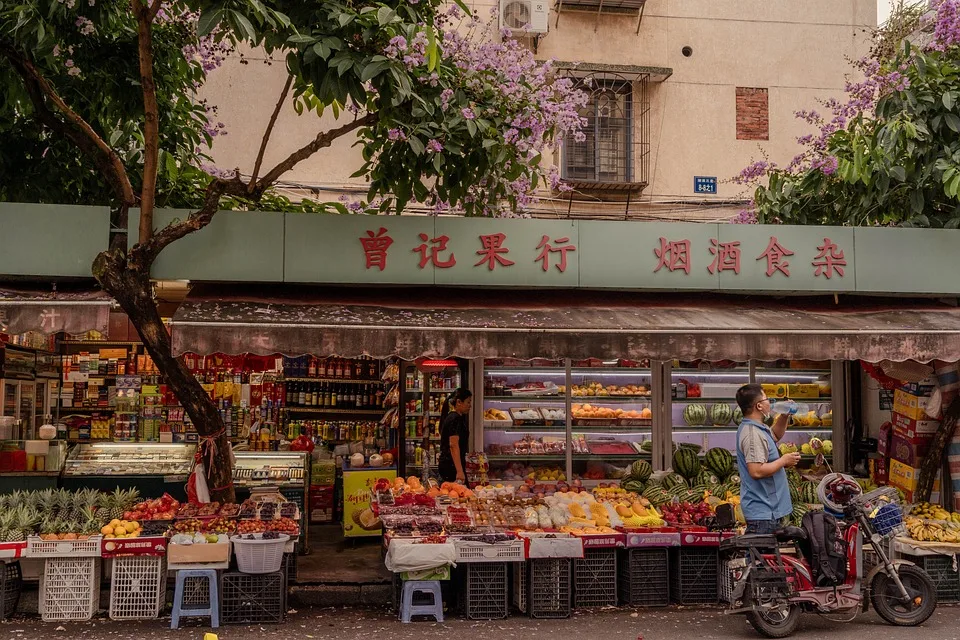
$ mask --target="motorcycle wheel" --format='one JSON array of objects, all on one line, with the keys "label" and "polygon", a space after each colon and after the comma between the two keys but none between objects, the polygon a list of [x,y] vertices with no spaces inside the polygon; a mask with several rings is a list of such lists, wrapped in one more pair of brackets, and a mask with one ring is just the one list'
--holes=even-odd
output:
[{"label": "motorcycle wheel", "polygon": [[935,611],[937,604],[936,588],[928,574],[915,565],[907,564],[896,567],[900,578],[912,600],[908,604],[901,603],[899,590],[895,582],[883,571],[876,574],[871,584],[871,601],[878,614],[888,623],[897,626],[917,626],[926,621]]},{"label": "motorcycle wheel", "polygon": [[801,612],[799,605],[786,603],[779,609],[765,612],[753,611],[747,614],[748,621],[758,633],[768,638],[782,638],[792,635],[798,626]]}]

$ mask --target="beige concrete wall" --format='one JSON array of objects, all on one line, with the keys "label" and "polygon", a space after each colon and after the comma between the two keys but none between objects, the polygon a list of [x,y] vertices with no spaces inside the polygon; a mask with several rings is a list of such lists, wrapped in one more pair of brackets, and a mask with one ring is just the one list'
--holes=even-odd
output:
[{"label": "beige concrete wall", "polygon": [[[681,219],[707,219],[735,214],[737,205],[696,207],[704,199],[693,194],[693,175],[705,175],[727,180],[763,152],[779,164],[786,164],[799,151],[794,139],[810,130],[792,115],[799,108],[817,108],[817,99],[840,95],[850,68],[848,61],[866,54],[867,30],[876,24],[876,0],[648,0],[638,35],[636,16],[565,11],[550,16],[550,32],[539,41],[537,56],[546,59],[673,68],[673,75],[664,82],[650,85],[651,131],[650,184],[640,202],[633,202],[628,213],[625,203],[599,204],[574,203],[574,212],[622,217],[650,215]],[[236,56],[212,75],[203,93],[218,108],[230,134],[217,141],[213,153],[217,166],[250,172],[261,135],[284,81],[283,61],[266,66],[260,53],[247,53],[245,65]],[[335,198],[342,188],[361,193],[364,183],[349,177],[359,165],[359,153],[343,140],[297,167],[285,178],[292,183],[321,188],[321,198]],[[735,87],[760,87],[769,89],[769,142],[740,141],[735,138]],[[281,115],[265,162],[275,162],[335,122],[329,114],[320,119],[311,113],[300,117],[288,106]],[[746,195],[739,186],[721,182],[715,200],[728,202]],[[544,215],[566,215],[569,203],[545,200],[542,207]],[[481,16],[487,16],[492,3],[487,0],[473,4]],[[680,51],[685,45],[693,48],[693,55],[685,58]]]}]

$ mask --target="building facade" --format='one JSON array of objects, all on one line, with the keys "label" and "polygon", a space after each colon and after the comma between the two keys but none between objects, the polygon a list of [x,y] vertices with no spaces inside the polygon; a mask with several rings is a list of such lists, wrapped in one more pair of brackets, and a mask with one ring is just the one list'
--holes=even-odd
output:
[{"label": "building facade", "polygon": [[[540,59],[555,59],[564,74],[592,80],[585,143],[567,143],[552,158],[574,189],[573,197],[545,192],[535,214],[551,217],[576,216],[707,221],[734,217],[749,193],[729,180],[752,160],[765,157],[784,166],[797,152],[796,138],[810,130],[793,112],[818,107],[818,100],[841,95],[851,69],[849,61],[866,55],[871,30],[877,25],[877,8],[875,0],[516,0],[484,0],[470,5],[482,17],[494,15],[502,27],[529,22],[535,33],[520,34]],[[284,82],[284,64],[247,51],[243,65],[238,54],[210,76],[203,96],[216,105],[230,135],[218,139],[212,153],[217,167],[250,173],[260,139]],[[366,191],[362,180],[349,177],[360,165],[359,153],[348,139],[341,139],[285,176],[287,192],[331,201],[345,194],[358,199]],[[296,115],[291,105],[281,113],[265,162],[277,161],[333,122],[332,116]]]}]

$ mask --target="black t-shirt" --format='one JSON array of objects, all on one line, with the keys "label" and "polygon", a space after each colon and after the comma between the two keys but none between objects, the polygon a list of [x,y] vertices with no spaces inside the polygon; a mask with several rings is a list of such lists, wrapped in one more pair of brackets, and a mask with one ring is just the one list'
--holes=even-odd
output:
[{"label": "black t-shirt", "polygon": [[450,443],[450,438],[456,435],[459,439],[459,445],[462,469],[466,470],[466,455],[469,444],[469,429],[467,416],[453,411],[446,416],[441,426],[440,452],[438,470],[443,480],[451,482],[456,481],[456,468],[451,454]]}]

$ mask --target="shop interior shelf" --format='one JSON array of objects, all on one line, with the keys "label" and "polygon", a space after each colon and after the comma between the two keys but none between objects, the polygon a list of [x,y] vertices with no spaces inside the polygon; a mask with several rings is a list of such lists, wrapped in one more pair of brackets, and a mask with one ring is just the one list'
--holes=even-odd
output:
[{"label": "shop interior shelf", "polygon": [[[428,391],[431,395],[436,394],[450,394],[456,389],[436,389],[432,388]],[[421,388],[409,388],[403,390],[403,394],[421,394],[425,391]]]},{"label": "shop interior shelf", "polygon": [[324,383],[347,384],[380,384],[382,381],[367,379],[351,379],[329,378],[294,377],[287,377],[282,380],[288,382],[305,382]]},{"label": "shop interior shelf", "polygon": [[[495,367],[485,367],[484,372],[490,374],[513,375],[527,375],[534,374],[565,375],[564,367],[537,367],[497,366]],[[595,374],[612,374],[636,376],[650,376],[652,371],[648,368],[610,367],[572,367],[571,371],[574,375]]]},{"label": "shop interior shelf", "polygon": [[[630,427],[615,425],[601,425],[592,427],[574,426],[571,428],[574,433],[614,432],[628,434],[636,434],[644,432],[648,432],[653,428],[650,426],[630,426]],[[483,430],[494,432],[527,432],[531,433],[544,432],[564,432],[567,428],[563,425],[555,426],[527,425],[521,426],[509,425],[507,426],[485,426]]]},{"label": "shop interior shelf", "polygon": [[[802,376],[807,377],[818,376],[829,376],[831,372],[826,369],[798,369],[776,368],[761,368],[757,367],[755,375],[756,378],[771,379],[779,376],[788,377]],[[672,373],[676,375],[682,374],[691,376],[700,375],[707,377],[749,377],[748,369],[744,368],[705,370],[686,368],[673,368]]]},{"label": "shop interior shelf", "polygon": [[[718,397],[672,398],[671,403],[709,404],[714,403],[734,403],[736,398],[732,397]],[[802,404],[823,404],[832,402],[832,397],[826,396],[822,396],[817,398],[797,398],[792,400]]]},{"label": "shop interior shelf", "polygon": [[[717,433],[718,432],[735,432],[739,427],[732,425],[722,426],[700,425],[673,425],[673,433],[700,433],[706,431]],[[833,426],[821,427],[804,427],[792,426],[788,428],[788,434],[791,432],[819,432],[832,433]]]},{"label": "shop interior shelf", "polygon": [[290,413],[315,413],[353,415],[372,415],[383,416],[384,410],[379,409],[349,409],[314,407],[304,407],[288,406],[281,409]]},{"label": "shop interior shelf", "polygon": [[[620,403],[640,403],[649,404],[651,401],[651,395],[622,396],[616,395],[611,395],[607,396],[572,396],[571,399],[573,404],[592,403],[605,403],[609,402]],[[527,396],[484,396],[484,401],[499,402],[535,402],[540,403],[547,402],[566,403],[565,395],[559,395]]]},{"label": "shop interior shelf", "polygon": [[[486,455],[489,462],[524,460],[545,461],[562,461],[566,459],[565,455],[522,454],[514,455]],[[575,454],[572,456],[574,461],[585,460],[634,460],[638,458],[651,457],[649,452],[642,453],[618,454]]]}]

